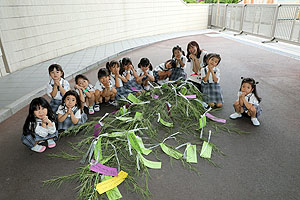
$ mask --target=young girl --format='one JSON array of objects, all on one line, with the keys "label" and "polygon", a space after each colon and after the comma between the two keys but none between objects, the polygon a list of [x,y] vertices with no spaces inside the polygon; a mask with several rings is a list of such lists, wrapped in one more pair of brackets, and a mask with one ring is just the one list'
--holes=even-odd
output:
[{"label": "young girl", "polygon": [[172,69],[172,74],[171,72],[170,80],[176,80],[181,79],[186,80],[186,76],[187,76],[185,72],[184,73],[184,69],[186,62],[187,59],[186,59],[184,51],[182,50],[180,46],[176,45],[172,50],[172,54],[173,52],[172,58],[176,63],[176,67]]},{"label": "young girl", "polygon": [[150,88],[149,84],[149,80],[151,82],[155,81],[155,79],[153,75],[152,69],[153,69],[152,65],[149,60],[148,58],[142,58],[139,63],[138,66],[137,74],[138,74],[137,82],[142,85],[142,86],[145,90],[149,90]]},{"label": "young girl", "polygon": [[98,106],[100,110],[100,103],[104,102],[103,101],[103,97],[105,100],[105,102],[107,102],[111,100],[113,101],[114,100],[117,93],[117,90],[114,88],[113,87],[110,81],[109,71],[107,69],[101,68],[98,72],[98,80],[95,85],[95,100],[96,104],[95,105],[95,110]]},{"label": "young girl", "polygon": [[81,110],[81,102],[79,96],[76,91],[72,90],[68,91],[68,93],[67,91],[62,100],[62,104],[59,107],[57,111],[58,117],[58,130],[61,131],[67,130],[69,127],[85,123],[87,119],[87,115]]},{"label": "young girl", "polygon": [[[90,84],[89,85],[89,81],[87,77],[81,74],[80,74],[75,77],[75,82],[76,84],[74,88],[76,89],[76,91],[79,95],[81,102],[82,106],[87,106],[89,109],[89,114],[94,114],[94,110],[93,108],[95,101],[95,94],[94,96],[95,91],[94,87]],[[95,107],[95,111],[99,111],[99,107]],[[81,109],[83,109],[82,107]]]},{"label": "young girl", "polygon": [[257,118],[261,113],[262,111],[261,107],[259,105],[261,99],[257,94],[256,88],[256,84],[259,84],[252,78],[243,78],[242,76],[242,81],[241,85],[240,90],[238,93],[238,97],[237,101],[235,101],[234,105],[235,113],[231,114],[230,117],[232,119],[236,119],[242,117],[242,113],[247,113],[251,118],[253,125],[257,126],[261,125]]},{"label": "young girl", "polygon": [[47,141],[49,148],[53,148],[57,145],[53,140],[57,140],[58,134],[55,124],[56,122],[56,117],[51,108],[49,103],[42,97],[40,97],[32,100],[29,107],[29,113],[26,119],[23,129],[23,134],[21,140],[23,143],[33,151],[41,153],[41,152],[45,151],[46,147],[39,144],[42,142]]},{"label": "young girl", "polygon": [[116,98],[117,99],[121,98],[122,96],[127,97],[131,90],[127,90],[124,86],[123,88],[123,81],[127,82],[127,79],[124,77],[120,75],[120,65],[118,61],[112,60],[111,62],[107,62],[106,65],[106,67],[110,73],[110,81],[112,85],[116,90],[117,91]]},{"label": "young girl", "polygon": [[203,97],[210,107],[222,107],[223,103],[224,103],[223,98],[222,92],[219,82],[220,84],[220,69],[216,66],[220,63],[221,59],[220,55],[213,53],[207,54],[206,61],[207,65],[203,68],[201,70],[201,76],[202,82],[201,86],[203,93],[207,96]]},{"label": "young girl", "polygon": [[49,66],[48,71],[51,78],[51,79],[47,86],[47,94],[52,98],[50,102],[50,106],[55,114],[57,110],[59,105],[62,103],[62,98],[69,89],[70,91],[70,85],[68,81],[64,80],[64,73],[61,66],[57,64],[53,64]]},{"label": "young girl", "polygon": [[154,78],[155,76],[155,81],[160,84],[163,84],[166,80],[167,82],[172,74],[172,69],[175,69],[176,67],[176,61],[171,59],[169,60],[168,60],[164,63],[162,63],[155,68],[153,72]]},{"label": "young girl", "polygon": [[142,90],[141,84],[140,86],[136,81],[136,80],[138,77],[137,73],[133,66],[132,61],[127,57],[126,57],[121,60],[120,61],[120,70],[123,71],[122,75],[125,79],[124,81],[122,78],[123,84],[123,86],[127,89],[131,90],[134,88],[138,90]]},{"label": "young girl", "polygon": [[207,53],[206,51],[202,50],[200,50],[200,48],[197,42],[195,41],[191,41],[187,46],[187,63],[190,63],[184,69],[187,75],[187,79],[191,82],[201,91],[201,82],[200,71],[203,66],[205,66],[205,56]]}]

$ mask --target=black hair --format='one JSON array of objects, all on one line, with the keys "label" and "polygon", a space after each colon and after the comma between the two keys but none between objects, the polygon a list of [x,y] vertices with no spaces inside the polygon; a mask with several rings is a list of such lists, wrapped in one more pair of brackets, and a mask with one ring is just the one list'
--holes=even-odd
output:
[{"label": "black hair", "polygon": [[130,58],[128,57],[124,57],[123,59],[119,61],[120,67],[120,74],[124,74],[123,73],[125,70],[125,66],[129,65],[130,63],[132,66],[132,62]]},{"label": "black hair", "polygon": [[219,61],[217,65],[220,63],[221,59],[220,55],[215,53],[210,53],[206,55],[205,56],[204,58],[205,62],[205,66],[209,65],[208,64],[208,60],[214,57],[218,59],[219,59]]},{"label": "black hair", "polygon": [[200,56],[202,52],[202,50],[201,50],[199,45],[196,41],[192,41],[188,43],[187,48],[187,57],[186,55],[187,59],[187,62],[190,62],[191,60],[189,56],[190,56],[189,48],[192,46],[196,46],[197,48],[197,53],[196,57],[199,58],[200,58]]},{"label": "black hair", "polygon": [[257,82],[252,78],[247,78],[241,77],[242,81],[241,83],[240,90],[240,92],[243,84],[244,83],[249,83],[253,89],[252,93],[254,94],[258,101],[259,102],[261,102],[261,98],[259,97],[257,93],[256,86],[259,82]]},{"label": "black hair", "polygon": [[141,68],[141,66],[145,66],[144,67],[149,65],[149,68],[151,72],[153,69],[152,65],[149,60],[148,58],[142,58],[139,63],[138,66],[138,68]]},{"label": "black hair", "polygon": [[57,71],[61,71],[62,72],[62,76],[60,77],[64,78],[64,72],[62,68],[59,64],[51,64],[48,69],[49,75],[51,71],[52,72],[54,69],[54,67]]},{"label": "black hair", "polygon": [[114,67],[112,66],[117,65],[117,67],[120,67],[120,63],[118,61],[112,60],[111,62],[107,62],[106,64],[106,68],[108,71],[110,75],[111,71],[111,69],[110,71],[111,67]]},{"label": "black hair", "polygon": [[70,96],[75,96],[76,100],[76,102],[75,106],[77,106],[79,110],[80,108],[81,110],[81,103],[80,98],[78,94],[75,90],[70,90],[66,92],[62,99],[62,103],[61,105],[65,107],[65,101],[66,97],[72,95]]},{"label": "black hair", "polygon": [[170,68],[176,68],[176,61],[172,59],[167,60],[164,64],[166,67],[166,64],[170,62],[172,67]]},{"label": "black hair", "polygon": [[180,50],[178,51],[182,52],[183,56],[185,56],[185,52],[183,51],[179,45],[178,45],[174,47],[173,46],[172,53],[172,58],[176,57],[175,56],[174,52],[176,51],[174,50]]},{"label": "black hair", "polygon": [[99,68],[98,75],[98,79],[102,78],[103,77],[109,76],[109,71],[105,68],[101,68],[100,70]]},{"label": "black hair", "polygon": [[75,79],[75,83],[78,84],[78,80],[81,79],[87,80],[89,82],[88,78],[85,76],[81,74],[77,75],[76,75]]},{"label": "black hair", "polygon": [[29,112],[24,124],[23,129],[23,135],[25,135],[25,136],[30,134],[34,137],[35,128],[36,126],[35,121],[36,123],[36,118],[34,114],[34,111],[38,110],[40,107],[48,109],[47,110],[47,115],[49,120],[55,123],[57,122],[56,119],[56,115],[54,114],[50,105],[46,99],[42,97],[39,97],[32,100],[29,106]]}]

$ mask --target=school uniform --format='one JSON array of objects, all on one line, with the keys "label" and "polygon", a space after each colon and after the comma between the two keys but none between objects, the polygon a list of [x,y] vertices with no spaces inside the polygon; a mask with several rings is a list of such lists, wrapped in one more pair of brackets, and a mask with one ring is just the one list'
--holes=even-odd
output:
[{"label": "school uniform", "polygon": [[[193,70],[193,61],[194,60],[190,59],[190,62],[187,62],[185,68],[184,66],[184,71],[187,75],[187,80],[193,82],[197,83],[197,84],[201,85],[201,75],[200,77],[201,72],[200,70],[195,73]],[[199,58],[198,57],[199,64],[200,62],[200,67],[203,68],[206,64],[205,59],[205,55],[206,57],[207,53],[206,51],[202,51]]]},{"label": "school uniform", "polygon": [[158,67],[157,65],[153,71],[153,75],[155,79],[156,83],[157,82],[161,81],[159,79],[159,72],[162,71],[167,71],[172,69],[167,69],[165,65],[165,63],[162,63],[158,65]]},{"label": "school uniform", "polygon": [[53,122],[52,121],[53,126],[52,127],[48,126],[45,128],[42,127],[42,120],[37,118],[36,117],[36,122],[28,124],[30,125],[28,126],[35,126],[34,132],[30,132],[26,135],[23,134],[21,138],[22,143],[28,147],[29,148],[30,148],[34,147],[37,141],[45,141],[49,139],[52,139],[57,140],[58,136],[58,132],[56,129],[55,123]]},{"label": "school uniform", "polygon": [[212,74],[210,73],[209,77],[206,83],[203,79],[205,77],[209,70],[207,65],[206,67],[202,68],[201,71],[201,77],[202,81],[201,86],[203,94],[205,94],[204,99],[205,102],[210,103],[224,103],[223,99],[222,90],[219,83],[220,81],[220,72],[219,68],[215,67],[213,69],[215,75],[218,79],[219,80],[215,83],[213,80]]},{"label": "school uniform", "polygon": [[[170,81],[179,80],[177,79],[185,80],[187,79],[187,75],[184,70],[184,67],[183,69],[178,61],[177,67],[172,69],[172,72],[169,78]],[[185,64],[186,64],[187,58],[185,56],[181,56],[181,61]],[[176,62],[177,62],[176,58],[174,56],[173,60]]]},{"label": "school uniform", "polygon": [[[90,92],[95,92],[94,86],[90,84],[88,84],[87,91]],[[84,91],[82,91],[83,95],[85,99],[85,103],[84,106],[88,106],[86,105],[87,97]],[[78,93],[79,96],[80,92],[79,89],[74,90]]]},{"label": "school uniform", "polygon": [[[256,109],[256,116],[259,117],[257,116],[261,115],[262,111],[262,109],[260,105],[259,106],[259,102],[255,95],[253,93],[249,93],[249,94],[245,96],[245,100],[249,103],[253,104],[253,105]],[[244,104],[243,106],[243,110],[244,108],[245,113],[248,113],[248,110]],[[237,101],[239,101],[239,97],[242,93],[240,90],[237,95],[238,95]]]},{"label": "school uniform", "polygon": [[[79,125],[85,123],[87,120],[88,119],[86,114],[83,112],[82,114],[81,111],[77,106],[74,106],[72,109],[72,110],[74,114],[75,118],[79,119],[78,123],[76,125]],[[58,122],[58,130],[62,129],[65,130],[66,130],[71,127],[75,125],[76,124],[73,124],[72,120],[70,115],[68,115],[68,117],[62,122]],[[63,114],[67,113],[67,107],[61,105],[58,107],[57,114],[65,115]]]},{"label": "school uniform", "polygon": [[[95,90],[99,90],[100,92],[104,91],[105,87],[106,88],[103,83],[102,83],[98,80],[95,84],[94,88]],[[111,82],[109,79],[109,87],[110,91],[111,91],[113,87]]]},{"label": "school uniform", "polygon": [[[144,73],[139,67],[137,70],[137,74],[139,77],[143,75],[144,75]],[[153,73],[154,72],[149,69],[147,71],[147,72],[150,76],[154,76]],[[145,76],[142,80],[142,82],[146,80],[148,77],[149,76]]]},{"label": "school uniform", "polygon": [[129,72],[129,80],[125,83],[123,83],[123,87],[125,87],[127,89],[131,90],[131,93],[132,91],[133,93],[132,88],[136,88],[138,90],[142,90],[141,84],[140,86],[136,81],[135,76],[134,78],[133,71],[131,70],[127,71],[126,69],[122,74],[122,76],[126,78],[126,76]]},{"label": "school uniform", "polygon": [[[53,91],[54,84],[54,80],[52,78],[49,83],[47,85],[47,93],[49,97],[51,97],[50,105],[54,113],[56,113],[59,106],[62,102],[63,95],[60,92],[58,87],[57,91],[58,89],[56,96],[54,97],[52,97],[50,93]],[[68,81],[62,78],[60,80],[60,84],[66,91],[70,90],[70,85]]]},{"label": "school uniform", "polygon": [[123,86],[123,82],[120,77],[116,80],[119,82],[119,87],[116,87],[116,84],[115,75],[113,74],[110,75],[110,80],[112,84],[112,87],[116,89],[117,90],[116,99],[120,99],[122,97],[127,97],[130,92],[131,94],[131,90],[127,89],[124,87]]}]

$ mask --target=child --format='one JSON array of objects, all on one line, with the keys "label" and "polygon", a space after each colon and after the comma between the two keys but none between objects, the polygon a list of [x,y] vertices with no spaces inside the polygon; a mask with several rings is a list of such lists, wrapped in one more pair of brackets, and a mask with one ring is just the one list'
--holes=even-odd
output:
[{"label": "child", "polygon": [[121,60],[120,61],[120,70],[123,71],[122,74],[123,77],[125,77],[125,80],[121,79],[123,80],[123,87],[127,88],[125,89],[133,90],[134,87],[137,90],[142,90],[141,84],[140,86],[136,81],[137,77],[138,77],[137,73],[132,64],[132,61],[127,57],[126,57]]},{"label": "child", "polygon": [[23,129],[23,134],[21,139],[24,145],[28,147],[33,151],[41,153],[41,152],[45,151],[46,147],[39,144],[42,142],[47,141],[49,148],[53,148],[57,145],[53,140],[57,140],[58,134],[55,124],[56,122],[56,117],[51,108],[49,103],[43,97],[39,97],[32,100],[29,107],[29,113],[26,119]]},{"label": "child", "polygon": [[101,68],[103,69],[99,69],[98,74],[98,80],[95,85],[95,100],[96,104],[94,108],[99,107],[100,110],[100,103],[104,102],[103,101],[103,97],[105,100],[105,102],[108,102],[110,100],[114,100],[117,93],[117,91],[116,89],[112,87],[112,85],[110,81],[109,71],[107,69]]},{"label": "child", "polygon": [[261,99],[257,94],[256,88],[256,84],[259,84],[252,78],[243,78],[242,76],[242,81],[241,85],[240,90],[238,93],[238,97],[237,101],[235,101],[234,105],[235,113],[231,114],[230,117],[232,119],[236,119],[242,117],[242,113],[247,113],[251,118],[253,125],[257,126],[261,125],[257,118],[261,113],[262,111],[261,107],[259,105]]},{"label": "child", "polygon": [[169,79],[172,74],[172,69],[176,68],[176,61],[171,59],[169,60],[168,60],[164,63],[162,63],[155,68],[153,72],[154,78],[155,76],[155,81],[160,84],[162,84]]},{"label": "child", "polygon": [[[87,106],[89,109],[89,114],[94,114],[94,110],[93,108],[95,101],[95,94],[94,96],[95,91],[94,87],[90,84],[89,85],[89,81],[87,77],[81,74],[80,74],[75,77],[75,82],[76,84],[74,88],[76,89],[76,91],[79,95],[82,105],[83,106]],[[95,107],[95,111],[99,111],[99,107]]]},{"label": "child", "polygon": [[114,60],[110,61],[112,62],[107,62],[106,65],[106,67],[110,73],[110,81],[114,89],[115,88],[117,92],[116,97],[116,99],[118,99],[123,96],[126,98],[131,91],[132,90],[128,90],[123,87],[123,81],[127,82],[127,79],[124,77],[120,75],[120,63]]},{"label": "child", "polygon": [[61,66],[57,64],[53,64],[49,66],[48,71],[51,78],[51,79],[47,86],[47,92],[48,96],[52,98],[50,102],[50,105],[53,111],[53,113],[56,113],[57,110],[59,105],[62,103],[62,98],[69,89],[70,91],[70,85],[68,81],[64,80],[64,73]]},{"label": "child", "polygon": [[62,100],[62,104],[59,107],[57,111],[58,117],[58,128],[59,132],[66,130],[70,127],[76,125],[82,124],[86,122],[87,118],[87,116],[81,109],[81,102],[79,96],[76,91],[72,90],[68,91],[68,93],[67,91]]},{"label": "child", "polygon": [[213,53],[207,54],[206,61],[207,65],[203,68],[201,70],[201,76],[202,82],[201,86],[203,93],[207,96],[203,97],[210,107],[222,107],[223,103],[224,103],[223,99],[222,90],[219,83],[220,83],[220,69],[216,66],[220,63],[221,59],[220,55]]},{"label": "child", "polygon": [[170,80],[176,80],[181,79],[186,80],[186,76],[187,76],[185,72],[184,71],[185,64],[187,59],[186,59],[184,51],[182,50],[180,46],[177,45],[177,46],[172,49],[172,54],[173,52],[172,58],[176,63],[176,67],[172,69],[172,71],[171,75]]},{"label": "child", "polygon": [[155,81],[155,79],[153,75],[152,69],[153,69],[152,65],[149,60],[148,58],[142,58],[139,63],[138,66],[139,69],[137,71],[138,76],[137,81],[145,90],[149,90],[150,88],[149,84],[149,80],[151,82]]},{"label": "child", "polygon": [[197,42],[195,41],[191,41],[187,46],[187,61],[189,64],[189,66],[186,66],[184,69],[187,75],[187,79],[191,82],[201,91],[201,82],[200,71],[203,66],[205,66],[205,56],[207,53],[206,51],[202,50],[200,50],[200,48]]}]

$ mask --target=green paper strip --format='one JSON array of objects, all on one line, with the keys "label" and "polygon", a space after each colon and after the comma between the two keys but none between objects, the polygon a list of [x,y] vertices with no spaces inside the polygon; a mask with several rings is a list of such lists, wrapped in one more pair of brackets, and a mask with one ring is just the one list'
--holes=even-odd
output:
[{"label": "green paper strip", "polygon": [[126,113],[127,113],[127,109],[125,107],[121,107],[120,110],[120,114],[123,115]]},{"label": "green paper strip", "polygon": [[145,155],[149,155],[152,151],[153,150],[145,148],[142,140],[140,137],[136,137],[138,143],[140,147],[143,154]]},{"label": "green paper strip", "polygon": [[192,163],[197,163],[197,156],[196,149],[196,145],[191,145],[187,148],[186,157],[187,162]]},{"label": "green paper strip", "polygon": [[[116,200],[122,198],[122,196],[119,190],[118,191],[118,187],[116,187],[106,192],[106,194],[109,200]],[[112,178],[111,176],[106,176],[106,174],[102,180],[103,181],[104,181],[108,180]]]},{"label": "green paper strip", "polygon": [[140,146],[134,133],[134,131],[130,131],[128,134],[128,137],[131,145],[137,152],[142,153],[141,147]]},{"label": "green paper strip", "polygon": [[162,150],[168,155],[176,159],[181,159],[179,158],[183,157],[183,154],[180,152],[171,148],[170,148],[163,143],[160,144]]},{"label": "green paper strip", "polygon": [[149,168],[156,169],[161,169],[161,162],[150,161],[146,159],[140,154],[139,153],[139,158],[142,163]]},{"label": "green paper strip", "polygon": [[169,127],[173,127],[173,123],[164,121],[160,116],[160,123],[164,125],[165,126]]},{"label": "green paper strip", "polygon": [[186,95],[187,91],[187,88],[186,87],[182,87],[181,91],[179,92],[183,95]]},{"label": "green paper strip", "polygon": [[206,116],[204,115],[203,117],[199,119],[200,126],[200,130],[201,129],[206,126]]},{"label": "green paper strip", "polygon": [[132,120],[134,118],[130,117],[117,117],[117,119],[123,121]]},{"label": "green paper strip", "polygon": [[126,134],[125,133],[115,132],[111,133],[109,133],[109,134],[105,136],[107,137],[122,137]]},{"label": "green paper strip", "polygon": [[143,118],[143,114],[139,112],[136,112],[135,116],[134,117],[135,120],[142,120]]},{"label": "green paper strip", "polygon": [[[97,142],[94,149],[94,157],[95,161],[97,161],[97,157],[98,157],[98,161],[101,160],[102,160],[102,154],[101,143],[101,139],[103,138],[100,137]],[[98,151],[99,153],[99,158],[98,155]]]},{"label": "green paper strip", "polygon": [[200,156],[204,158],[211,158],[212,149],[212,145],[211,145],[205,141],[204,140],[203,145],[201,151]]},{"label": "green paper strip", "polygon": [[127,99],[134,103],[139,103],[143,101],[140,100],[135,96],[131,93],[130,93],[127,98],[129,98]]}]

